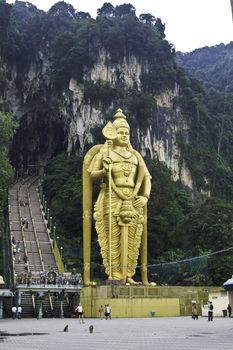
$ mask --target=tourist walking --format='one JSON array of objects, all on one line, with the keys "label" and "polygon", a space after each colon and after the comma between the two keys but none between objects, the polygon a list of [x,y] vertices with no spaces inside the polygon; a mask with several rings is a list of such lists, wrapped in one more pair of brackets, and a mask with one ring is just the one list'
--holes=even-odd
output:
[{"label": "tourist walking", "polygon": [[16,305],[12,306],[12,316],[13,320],[16,318],[17,310],[16,306],[14,306]]},{"label": "tourist walking", "polygon": [[101,320],[103,319],[104,315],[104,308],[102,304],[99,309],[99,316]]},{"label": "tourist walking", "polygon": [[16,247],[17,253],[20,253],[21,249],[21,244],[19,239],[16,244]]},{"label": "tourist walking", "polygon": [[18,319],[21,319],[22,312],[22,308],[20,304],[17,308],[17,315]]},{"label": "tourist walking", "polygon": [[75,311],[77,312],[77,315],[80,323],[84,323],[83,317],[84,311],[82,306],[79,302],[79,304],[76,309]]},{"label": "tourist walking", "polygon": [[230,304],[229,303],[227,308],[228,314],[228,316],[231,317],[232,309]]},{"label": "tourist walking", "polygon": [[107,321],[108,317],[111,321],[111,308],[108,303],[106,306],[105,304],[105,318]]},{"label": "tourist walking", "polygon": [[214,309],[212,301],[209,301],[208,304],[208,321],[213,321],[213,309]]},{"label": "tourist walking", "polygon": [[198,320],[198,313],[197,306],[198,305],[194,304],[192,306],[192,319],[197,320]]}]

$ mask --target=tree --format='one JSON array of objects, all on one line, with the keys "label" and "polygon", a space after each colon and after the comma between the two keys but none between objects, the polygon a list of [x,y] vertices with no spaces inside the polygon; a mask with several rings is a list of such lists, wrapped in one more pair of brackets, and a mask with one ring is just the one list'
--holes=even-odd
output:
[{"label": "tree", "polygon": [[71,19],[75,19],[76,17],[76,12],[74,8],[71,4],[67,4],[67,3],[63,1],[60,1],[53,5],[48,12],[49,16],[58,17],[62,17],[62,18],[70,20]]},{"label": "tree", "polygon": [[0,48],[2,48],[4,44],[7,39],[7,33],[10,22],[10,17],[12,6],[12,5],[7,4],[5,0],[0,0]]},{"label": "tree", "polygon": [[165,26],[162,22],[160,18],[157,18],[155,23],[154,25],[158,34],[159,34],[162,39],[166,38],[165,37]]},{"label": "tree", "polygon": [[86,19],[90,19],[91,17],[89,13],[88,12],[84,12],[80,11],[76,13],[76,15],[77,19],[81,20]]},{"label": "tree", "polygon": [[139,18],[140,22],[144,23],[145,24],[149,24],[154,25],[156,21],[155,17],[148,13],[144,14],[140,14]]},{"label": "tree", "polygon": [[114,16],[115,12],[115,10],[114,6],[110,3],[104,3],[102,7],[98,9],[97,10],[97,15],[100,16],[110,17]]},{"label": "tree", "polygon": [[125,16],[130,14],[134,14],[135,15],[136,10],[134,6],[130,4],[121,4],[123,5],[116,6],[115,9],[115,15],[119,17]]},{"label": "tree", "polygon": [[69,252],[68,256],[64,256],[67,264],[72,261],[72,265],[76,261],[76,266],[81,264],[82,248],[81,240],[82,236],[82,162],[81,158],[74,156],[69,157],[64,154],[60,154],[60,155],[52,159],[49,163],[46,169],[46,177],[43,186],[44,191],[49,204],[50,209],[59,234],[60,239],[64,248],[64,252]]},{"label": "tree", "polygon": [[[0,238],[4,237],[3,236],[4,226],[4,219],[3,221],[4,212],[7,207],[7,190],[9,185],[13,179],[14,172],[9,160],[8,154],[8,150],[9,146],[14,134],[15,128],[16,130],[17,125],[14,121],[12,115],[8,113],[4,113],[0,112]],[[0,274],[2,274],[1,268],[2,264],[1,259],[0,261]],[[0,239],[0,247],[2,243],[2,239]],[[0,258],[3,258],[1,253]]]}]

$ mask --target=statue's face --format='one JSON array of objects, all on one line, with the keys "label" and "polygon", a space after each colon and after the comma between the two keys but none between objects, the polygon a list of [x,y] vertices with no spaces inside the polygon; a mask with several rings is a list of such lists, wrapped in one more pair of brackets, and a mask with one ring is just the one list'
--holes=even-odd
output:
[{"label": "statue's face", "polygon": [[128,128],[125,127],[121,127],[117,129],[117,137],[115,141],[116,144],[120,146],[127,146],[129,143],[129,132]]}]

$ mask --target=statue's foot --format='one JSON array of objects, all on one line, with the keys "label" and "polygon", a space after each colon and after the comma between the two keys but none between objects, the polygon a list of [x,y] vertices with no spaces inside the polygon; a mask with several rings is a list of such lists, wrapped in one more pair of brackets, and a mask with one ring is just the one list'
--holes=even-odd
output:
[{"label": "statue's foot", "polygon": [[149,285],[151,286],[155,286],[158,285],[154,282],[150,282]]},{"label": "statue's foot", "polygon": [[133,278],[128,277],[126,280],[126,283],[129,283],[131,285],[137,285],[137,282],[132,279]]},{"label": "statue's foot", "polygon": [[149,282],[147,278],[142,280],[142,284],[145,286],[154,286],[158,285],[154,282]]}]

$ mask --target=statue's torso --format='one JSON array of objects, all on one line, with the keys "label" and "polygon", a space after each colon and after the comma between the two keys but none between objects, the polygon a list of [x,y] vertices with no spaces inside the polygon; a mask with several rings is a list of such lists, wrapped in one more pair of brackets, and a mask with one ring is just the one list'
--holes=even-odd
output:
[{"label": "statue's torso", "polygon": [[119,187],[126,187],[133,188],[135,185],[135,180],[137,171],[138,161],[135,155],[131,152],[127,150],[113,150],[111,151],[112,167],[112,177],[116,186]]}]

